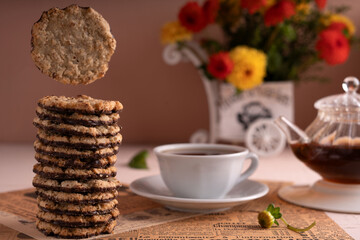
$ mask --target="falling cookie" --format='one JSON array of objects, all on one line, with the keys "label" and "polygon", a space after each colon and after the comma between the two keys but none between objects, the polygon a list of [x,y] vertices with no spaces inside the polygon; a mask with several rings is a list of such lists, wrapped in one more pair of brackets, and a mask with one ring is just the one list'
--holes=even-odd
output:
[{"label": "falling cookie", "polygon": [[31,55],[36,65],[43,73],[60,82],[74,85],[91,83],[98,79],[103,77],[108,69],[108,64],[115,50],[116,42],[110,31],[110,27],[107,21],[97,12],[91,8],[84,8],[76,5],[72,5],[63,9],[53,8],[43,13],[40,19],[33,25],[31,33],[32,37],[31,42],[32,46]]}]

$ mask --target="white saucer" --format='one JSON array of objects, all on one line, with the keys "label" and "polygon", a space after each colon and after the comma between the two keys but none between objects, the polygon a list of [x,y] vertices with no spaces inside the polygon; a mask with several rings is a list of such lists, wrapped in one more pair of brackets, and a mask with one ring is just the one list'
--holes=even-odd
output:
[{"label": "white saucer", "polygon": [[360,184],[340,184],[328,182],[323,180],[318,180],[314,185],[298,186],[294,185],[281,188],[278,193],[279,197],[288,202],[305,207],[329,211],[347,213],[360,213]]},{"label": "white saucer", "polygon": [[224,198],[218,199],[196,199],[175,197],[168,189],[165,185],[160,175],[141,178],[134,181],[130,185],[131,192],[150,199],[161,204],[170,209],[174,210],[190,212],[216,212],[226,210],[237,205],[243,204],[249,201],[262,197],[268,193],[269,189],[265,184],[250,180],[245,180],[235,186]]}]

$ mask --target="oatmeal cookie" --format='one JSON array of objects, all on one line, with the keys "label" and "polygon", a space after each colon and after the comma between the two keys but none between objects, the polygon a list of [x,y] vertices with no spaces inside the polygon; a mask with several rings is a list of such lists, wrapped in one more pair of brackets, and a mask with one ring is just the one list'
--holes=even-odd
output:
[{"label": "oatmeal cookie", "polygon": [[87,115],[112,114],[120,111],[123,109],[123,105],[119,101],[115,101],[96,99],[86,95],[79,95],[75,97],[57,96],[46,96],[42,98],[37,102],[39,106],[48,110],[62,114],[71,114],[75,112]]},{"label": "oatmeal cookie", "polygon": [[103,148],[110,148],[121,145],[122,140],[122,136],[119,132],[117,135],[108,137],[90,137],[62,135],[47,132],[43,130],[39,129],[37,133],[37,137],[39,141],[46,145],[57,147],[63,147],[84,150],[95,150]]},{"label": "oatmeal cookie", "polygon": [[51,166],[47,166],[42,164],[36,163],[33,168],[33,172],[43,177],[53,179],[58,179],[62,180],[69,179],[69,180],[73,179],[77,180],[96,179],[100,179],[112,177],[115,177],[117,173],[117,169],[113,166],[108,168],[99,168],[85,169],[63,168]]},{"label": "oatmeal cookie", "polygon": [[120,133],[121,128],[116,124],[101,126],[94,126],[88,127],[81,125],[75,125],[63,123],[57,123],[53,121],[49,120],[41,120],[38,116],[33,120],[33,124],[38,128],[50,133],[56,133],[62,135],[80,136],[89,137],[109,137],[114,136]]},{"label": "oatmeal cookie", "polygon": [[106,224],[110,221],[115,219],[119,214],[119,210],[117,208],[113,208],[109,213],[100,215],[86,216],[74,216],[63,214],[58,214],[50,212],[48,212],[40,210],[39,211],[36,216],[42,221],[60,226],[67,227],[89,227],[102,225]]},{"label": "oatmeal cookie", "polygon": [[34,148],[36,152],[54,157],[68,159],[79,159],[96,160],[117,154],[119,148],[118,146],[93,150],[84,150],[82,151],[78,149],[72,148],[56,147],[44,144],[38,140],[37,139],[34,143]]},{"label": "oatmeal cookie", "polygon": [[37,188],[36,190],[36,194],[44,199],[47,199],[54,202],[64,203],[83,204],[93,204],[109,202],[113,200],[118,196],[118,192],[117,190],[113,190],[106,192],[81,193],[61,192],[50,190],[46,190],[41,188]]},{"label": "oatmeal cookie", "polygon": [[117,158],[116,155],[114,155],[96,160],[89,161],[86,159],[66,159],[53,157],[51,156],[38,153],[35,153],[35,158],[38,162],[43,164],[45,165],[58,167],[63,168],[89,169],[94,168],[108,168],[112,166],[116,163]]},{"label": "oatmeal cookie", "polygon": [[76,180],[57,180],[44,178],[36,174],[33,180],[33,186],[39,188],[45,189],[46,190],[50,190],[70,193],[74,193],[105,192],[116,190],[121,186],[120,182],[116,178],[96,179],[91,179],[86,181]]},{"label": "oatmeal cookie", "polygon": [[62,123],[70,125],[80,125],[86,127],[107,126],[116,124],[120,117],[118,113],[107,114],[93,115],[86,115],[74,112],[70,114],[61,114],[51,111],[45,109],[37,106],[36,111],[36,115],[42,120],[48,120],[56,124],[62,124]]},{"label": "oatmeal cookie", "polygon": [[111,220],[106,224],[94,227],[62,227],[58,225],[46,222],[41,220],[37,220],[36,225],[37,229],[42,232],[46,235],[48,236],[52,236],[64,238],[85,238],[105,233],[111,233],[115,227],[116,225],[116,220]]},{"label": "oatmeal cookie", "polygon": [[87,216],[107,214],[111,212],[116,206],[119,202],[115,199],[105,203],[90,204],[84,205],[86,204],[76,204],[62,203],[58,203],[39,197],[37,199],[38,205],[41,210],[46,212],[50,212],[58,214],[64,214],[74,216],[82,215]]},{"label": "oatmeal cookie", "polygon": [[84,8],[76,5],[72,5],[63,9],[53,8],[43,13],[41,17],[33,26],[31,32],[32,37],[31,42],[32,47],[31,54],[33,60],[41,72],[62,83],[75,85],[80,84],[88,84],[93,82],[98,79],[103,77],[108,69],[108,64],[116,48],[116,41],[110,31],[110,27],[106,20],[97,12],[91,8]]}]

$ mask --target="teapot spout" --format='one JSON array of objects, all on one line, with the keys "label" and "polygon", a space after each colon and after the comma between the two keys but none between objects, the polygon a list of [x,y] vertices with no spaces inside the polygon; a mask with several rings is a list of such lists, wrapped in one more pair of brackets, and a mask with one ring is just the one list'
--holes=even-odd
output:
[{"label": "teapot spout", "polygon": [[310,139],[305,132],[298,127],[294,124],[289,121],[289,120],[282,116],[281,116],[274,120],[274,121],[277,126],[283,131],[287,138],[287,140],[289,144],[302,143],[306,143],[310,142]]}]

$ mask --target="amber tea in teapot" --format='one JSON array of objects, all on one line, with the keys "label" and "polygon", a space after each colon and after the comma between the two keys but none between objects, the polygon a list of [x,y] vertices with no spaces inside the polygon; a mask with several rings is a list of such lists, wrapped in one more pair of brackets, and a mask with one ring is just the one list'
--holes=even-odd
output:
[{"label": "amber tea in teapot", "polygon": [[284,117],[280,117],[274,121],[285,133],[292,150],[297,157],[310,168],[322,176],[324,179],[332,182],[350,184],[360,184],[360,95],[356,92],[359,86],[359,80],[354,77],[349,77],[344,80],[342,86],[345,93],[326,97],[319,100],[314,105],[318,112],[317,116],[307,129],[303,131]]},{"label": "amber tea in teapot", "polygon": [[310,143],[296,143],[290,145],[296,157],[304,163],[310,168],[318,173],[326,180],[333,182],[350,184],[360,184],[360,146],[336,145],[324,145],[312,142]]}]

